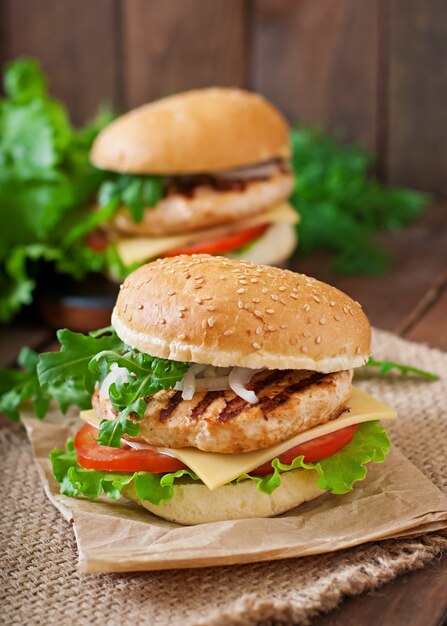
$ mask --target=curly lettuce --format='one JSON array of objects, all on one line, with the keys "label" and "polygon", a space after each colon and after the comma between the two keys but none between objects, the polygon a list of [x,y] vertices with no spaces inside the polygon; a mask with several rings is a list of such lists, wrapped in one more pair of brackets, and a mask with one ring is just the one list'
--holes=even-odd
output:
[{"label": "curly lettuce", "polygon": [[[303,455],[298,457],[289,465],[281,463],[277,457],[272,462],[272,473],[261,478],[244,474],[230,484],[235,485],[244,480],[253,480],[260,492],[269,495],[281,485],[281,473],[296,469],[313,470],[318,474],[317,484],[323,489],[335,494],[343,494],[352,490],[354,483],[364,479],[367,473],[366,465],[370,462],[383,463],[389,451],[390,443],[385,430],[378,421],[361,423],[350,443],[334,454],[318,462],[305,463]],[[163,500],[170,500],[174,494],[173,486],[177,480],[186,478],[199,481],[199,477],[189,469],[185,469],[170,473],[160,474],[145,472],[128,473],[124,472],[110,472],[84,469],[78,464],[72,439],[68,439],[65,451],[55,448],[50,455],[54,475],[60,484],[62,494],[70,496],[84,496],[93,500],[103,494],[113,499],[118,499],[124,487],[132,483],[139,499],[157,505]]]}]

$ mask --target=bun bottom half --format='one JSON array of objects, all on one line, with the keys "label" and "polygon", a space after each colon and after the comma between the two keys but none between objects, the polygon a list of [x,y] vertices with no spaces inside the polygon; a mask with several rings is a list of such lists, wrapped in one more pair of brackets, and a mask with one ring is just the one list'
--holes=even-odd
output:
[{"label": "bun bottom half", "polygon": [[174,493],[173,498],[155,505],[150,502],[139,500],[132,483],[123,489],[123,495],[139,504],[156,515],[170,521],[185,525],[192,525],[229,520],[272,517],[283,513],[319,496],[326,492],[317,486],[317,472],[309,470],[296,469],[282,474],[281,479],[281,484],[270,496],[257,490],[255,481],[246,480],[236,485],[226,485],[211,492],[204,484],[190,483],[173,485]]}]

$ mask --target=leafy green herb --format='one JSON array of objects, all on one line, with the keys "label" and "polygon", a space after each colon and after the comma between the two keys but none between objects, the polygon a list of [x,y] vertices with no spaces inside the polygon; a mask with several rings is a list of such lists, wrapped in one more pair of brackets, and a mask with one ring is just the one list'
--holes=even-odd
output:
[{"label": "leafy green herb", "polygon": [[[366,464],[370,462],[382,463],[389,451],[390,445],[386,432],[377,421],[360,424],[351,442],[338,452],[318,462],[312,463],[304,463],[303,456],[298,457],[289,465],[281,464],[278,459],[272,461],[273,473],[261,478],[244,474],[230,484],[237,484],[244,480],[254,480],[257,484],[257,489],[263,493],[270,494],[281,485],[281,473],[296,469],[315,470],[318,475],[317,483],[321,488],[336,494],[343,494],[352,490],[354,483],[365,478],[367,473]],[[144,472],[128,473],[87,470],[78,465],[72,439],[68,439],[65,451],[55,448],[50,454],[54,474],[61,486],[61,493],[71,496],[83,495],[88,498],[97,498],[103,493],[114,499],[118,499],[125,488],[133,489],[140,500],[147,501],[157,505],[163,500],[169,500],[174,496],[173,486],[176,480],[186,477],[196,481],[201,480],[189,468],[166,474],[155,474]]]},{"label": "leafy green herb", "polygon": [[110,180],[106,180],[101,186],[99,192],[99,202],[102,207],[105,207],[114,212],[119,206],[123,205],[128,208],[135,222],[139,223],[143,218],[145,208],[150,207],[154,207],[159,201],[163,195],[165,181],[163,177],[146,175],[146,176],[123,174],[114,175],[108,174],[114,177]]},{"label": "leafy green herb", "polygon": [[5,65],[4,88],[6,97],[0,101],[0,236],[0,322],[8,321],[24,304],[30,304],[41,266],[52,264],[56,270],[80,278],[90,271],[99,271],[104,264],[104,254],[92,253],[81,239],[68,246],[62,244],[62,239],[75,223],[87,213],[87,204],[104,177],[103,173],[93,168],[89,162],[89,152],[92,141],[101,127],[110,120],[110,115],[103,115],[93,123],[80,130],[72,129],[64,106],[48,95],[46,81],[37,62],[31,59],[21,59]]},{"label": "leafy green herb", "polygon": [[103,445],[115,447],[120,447],[122,435],[137,436],[140,427],[128,417],[141,418],[147,407],[145,398],[163,389],[172,388],[184,375],[188,366],[187,363],[171,361],[166,359],[160,359],[135,350],[128,350],[123,354],[113,351],[102,351],[90,361],[89,368],[95,379],[101,383],[109,371],[112,364],[126,369],[128,373],[125,379],[119,379],[109,387],[109,395],[113,408],[118,411],[118,417],[113,421],[103,420],[100,425],[98,436],[98,441]]},{"label": "leafy green herb", "polygon": [[372,160],[358,147],[346,146],[318,131],[304,128],[297,128],[292,131],[291,137],[293,154],[292,163],[295,174],[295,187],[291,201],[301,215],[301,222],[298,226],[300,243],[299,252],[305,255],[319,249],[327,249],[334,253],[334,267],[337,272],[345,274],[363,273],[376,276],[388,267],[388,254],[374,239],[374,233],[381,230],[396,231],[420,214],[430,198],[425,194],[405,189],[386,187],[371,179],[368,175]]},{"label": "leafy green herb", "polygon": [[420,376],[433,381],[439,380],[439,376],[433,373],[411,366],[390,361],[383,361],[377,360],[372,357],[371,356],[366,364],[366,366],[379,368],[379,373],[384,376],[393,370],[397,370],[404,375],[413,374]]},{"label": "leafy green herb", "polygon": [[23,369],[21,370],[0,370],[1,374],[0,379],[0,413],[3,413],[16,422],[19,418],[19,407],[22,402],[26,400],[32,400],[37,418],[43,418],[47,411],[50,399],[49,395],[39,384],[36,371],[38,359],[38,355],[28,347],[23,347],[19,355],[18,362]]}]

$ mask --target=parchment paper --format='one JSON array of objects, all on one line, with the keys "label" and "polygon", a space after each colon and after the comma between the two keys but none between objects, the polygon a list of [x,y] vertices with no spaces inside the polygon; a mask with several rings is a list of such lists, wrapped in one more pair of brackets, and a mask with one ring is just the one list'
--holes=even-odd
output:
[{"label": "parchment paper", "polygon": [[246,563],[312,555],[335,551],[376,540],[415,535],[447,528],[447,499],[437,487],[397,450],[393,449],[383,465],[370,464],[367,478],[350,493],[340,496],[326,494],[276,518],[229,521],[192,526],[183,526],[160,519],[125,499],[116,502],[103,498],[99,501],[71,498],[59,494],[59,485],[52,475],[48,455],[53,446],[63,447],[67,438],[81,424],[74,413],[69,419],[54,409],[44,422],[37,421],[29,411],[22,414],[46,493],[53,504],[73,525],[79,552],[79,569],[84,572],[117,572],[200,567]]}]

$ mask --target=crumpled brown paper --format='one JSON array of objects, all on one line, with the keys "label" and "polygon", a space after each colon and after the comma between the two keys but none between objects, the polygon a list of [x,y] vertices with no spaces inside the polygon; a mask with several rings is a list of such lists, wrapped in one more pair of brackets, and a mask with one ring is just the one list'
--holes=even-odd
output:
[{"label": "crumpled brown paper", "polygon": [[350,493],[340,496],[326,494],[276,518],[228,521],[192,526],[183,526],[163,520],[138,507],[135,503],[123,499],[117,502],[106,499],[99,501],[71,498],[59,494],[59,485],[52,475],[48,455],[53,446],[63,447],[67,438],[80,425],[75,415],[69,420],[55,409],[44,422],[38,422],[29,411],[22,415],[47,496],[67,520],[73,523],[79,554],[79,567],[82,572],[117,572],[214,566],[305,556],[339,550],[375,540],[414,535],[447,528],[447,497],[395,448],[383,465],[370,464],[367,478]]}]

